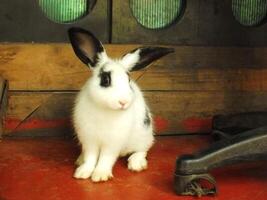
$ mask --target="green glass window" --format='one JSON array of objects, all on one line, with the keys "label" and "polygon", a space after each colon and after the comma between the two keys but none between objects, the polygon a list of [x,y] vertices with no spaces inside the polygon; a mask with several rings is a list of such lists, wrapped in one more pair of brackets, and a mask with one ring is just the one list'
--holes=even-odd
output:
[{"label": "green glass window", "polygon": [[182,15],[184,8],[184,0],[130,0],[130,7],[133,15],[140,24],[145,27],[151,29],[157,29],[164,28],[172,24],[177,21],[180,16]]},{"label": "green glass window", "polygon": [[46,16],[51,20],[58,23],[68,23],[73,22],[89,14],[89,8],[93,5],[90,5],[91,0],[39,0],[39,5]]},{"label": "green glass window", "polygon": [[233,14],[237,21],[243,25],[246,26],[253,26],[258,25],[263,22],[263,21],[266,17],[267,9],[267,0],[232,0],[232,8]]}]

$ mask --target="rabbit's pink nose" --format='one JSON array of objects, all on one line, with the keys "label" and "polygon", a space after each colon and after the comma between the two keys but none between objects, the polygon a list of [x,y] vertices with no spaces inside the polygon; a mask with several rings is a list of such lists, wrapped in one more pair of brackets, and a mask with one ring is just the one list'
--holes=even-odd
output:
[{"label": "rabbit's pink nose", "polygon": [[120,100],[119,103],[122,107],[126,104],[127,104],[127,101],[124,100]]}]

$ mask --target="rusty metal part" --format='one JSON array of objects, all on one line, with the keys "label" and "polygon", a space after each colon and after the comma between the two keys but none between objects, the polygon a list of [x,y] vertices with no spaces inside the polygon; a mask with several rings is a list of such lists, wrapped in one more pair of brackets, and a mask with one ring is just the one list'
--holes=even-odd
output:
[{"label": "rusty metal part", "polygon": [[[198,197],[205,195],[212,195],[217,193],[216,185],[216,181],[215,180],[211,175],[207,174],[203,174],[183,175],[179,175],[175,174],[175,185],[178,187],[175,187],[175,189],[177,194],[185,195],[200,196]],[[213,187],[205,187],[205,186],[201,184],[201,180],[203,179],[209,182],[212,186]]]}]

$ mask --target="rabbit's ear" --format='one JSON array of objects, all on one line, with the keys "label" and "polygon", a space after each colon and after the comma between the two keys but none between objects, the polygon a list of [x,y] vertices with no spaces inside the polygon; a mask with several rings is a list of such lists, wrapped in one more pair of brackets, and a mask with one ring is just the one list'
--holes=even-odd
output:
[{"label": "rabbit's ear", "polygon": [[99,40],[90,32],[86,30],[79,28],[70,28],[68,31],[69,38],[76,56],[84,63],[93,67],[96,65],[101,56],[100,55],[101,53],[105,53],[105,52],[104,48]]},{"label": "rabbit's ear", "polygon": [[174,52],[174,49],[172,48],[156,47],[142,47],[140,48],[134,49],[134,50],[127,54],[123,56],[123,57],[121,61],[128,71],[136,71],[143,68],[147,66],[154,61],[170,53]]}]

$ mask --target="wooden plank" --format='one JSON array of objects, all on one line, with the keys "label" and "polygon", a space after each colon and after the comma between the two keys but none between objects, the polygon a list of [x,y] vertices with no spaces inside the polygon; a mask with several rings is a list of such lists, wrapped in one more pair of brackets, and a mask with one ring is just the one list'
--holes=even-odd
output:
[{"label": "wooden plank", "polygon": [[175,70],[167,69],[159,65],[155,65],[152,69],[148,69],[142,76],[138,78],[138,83],[143,90],[155,91],[160,90],[173,90],[177,91],[181,90],[186,91],[234,91],[267,91],[267,69],[239,68],[235,69],[231,68],[220,69],[208,68],[198,69],[200,68],[192,69],[176,68]]},{"label": "wooden plank", "polygon": [[[267,83],[265,78],[267,75],[267,48],[248,48],[226,47],[198,47],[174,46],[175,53],[162,58],[144,71],[137,72],[133,73],[133,78],[138,80],[139,85],[145,90],[183,90],[187,91],[198,90],[206,90],[211,91],[215,90],[266,91],[267,87]],[[76,58],[69,44],[0,44],[0,74],[5,78],[9,80],[11,90],[29,90],[33,91],[52,90],[78,90],[90,75],[90,71]],[[118,57],[140,45],[106,45],[107,52],[112,57]]]},{"label": "wooden plank", "polygon": [[8,104],[7,102],[8,82],[1,77],[0,78],[0,139],[4,133],[4,129],[3,125],[5,118],[5,116]]},{"label": "wooden plank", "polygon": [[[44,103],[51,97],[52,93],[14,93],[16,94],[11,93],[9,96],[9,104],[7,112],[7,117],[9,121],[9,125],[12,125],[12,127],[17,127],[19,122],[26,118],[37,109],[38,109],[38,107]],[[19,121],[10,121],[13,119],[17,119]]]},{"label": "wooden plank", "polygon": [[70,116],[74,93],[52,93],[49,92],[45,93],[17,93],[11,94],[9,99],[10,103],[7,113],[7,117],[5,121],[5,127],[7,132],[20,133],[19,136],[52,136],[65,135],[67,131],[70,135],[71,129]]},{"label": "wooden plank", "polygon": [[[10,89],[13,90],[78,90],[86,80],[90,73],[87,67],[81,63],[75,55],[69,44],[19,44],[16,45],[12,44],[2,44],[0,47],[0,72],[2,76],[10,80]],[[117,52],[111,51],[116,55]]]},{"label": "wooden plank", "polygon": [[[170,134],[193,133],[203,133],[211,131],[211,119],[214,115],[254,111],[267,111],[267,92],[262,92],[210,91],[189,91],[167,92],[162,91],[152,92],[148,91],[144,93],[154,115],[154,119],[156,130],[156,134]],[[73,132],[70,121],[71,109],[73,104],[75,93],[71,92],[67,93],[33,93],[29,92],[25,93],[15,92],[10,93],[10,106],[7,112],[7,117],[5,123],[5,127],[9,134],[26,135],[33,135],[37,134],[42,135],[40,132],[44,131],[43,135],[65,135]],[[33,98],[36,106],[31,106],[29,100]]]}]

